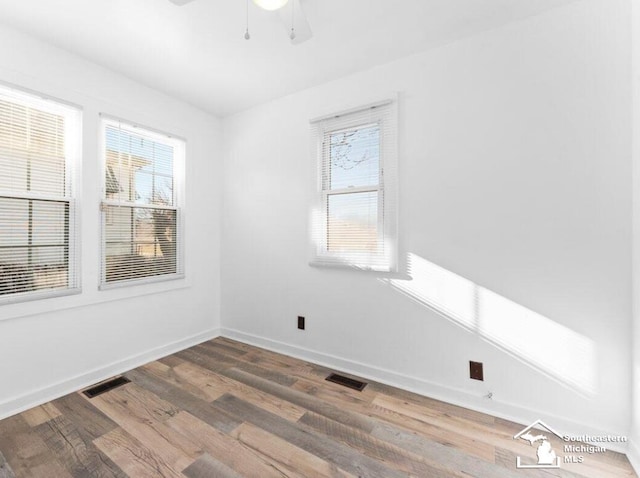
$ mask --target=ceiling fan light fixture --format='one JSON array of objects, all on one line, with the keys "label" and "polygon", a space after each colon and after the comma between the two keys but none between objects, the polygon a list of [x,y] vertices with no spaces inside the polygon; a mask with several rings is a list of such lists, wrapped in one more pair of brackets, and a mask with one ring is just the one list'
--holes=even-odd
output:
[{"label": "ceiling fan light fixture", "polygon": [[288,2],[288,0],[253,0],[254,3],[265,10],[272,11],[277,10],[285,6]]}]

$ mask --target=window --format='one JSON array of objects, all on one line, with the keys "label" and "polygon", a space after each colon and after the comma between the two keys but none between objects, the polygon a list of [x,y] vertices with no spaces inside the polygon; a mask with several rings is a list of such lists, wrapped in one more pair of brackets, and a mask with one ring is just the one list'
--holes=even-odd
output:
[{"label": "window", "polygon": [[0,303],[78,292],[78,262],[76,256],[77,231],[76,208],[74,200],[75,169],[80,151],[80,111],[70,106],[5,87],[0,87]]},{"label": "window", "polygon": [[313,136],[319,164],[318,175],[319,202],[314,220],[314,238],[316,247],[313,265],[340,265],[362,269],[380,271],[391,271],[396,269],[396,174],[395,105],[391,101],[350,112],[312,121]]},{"label": "window", "polygon": [[185,145],[183,141],[136,126],[109,119],[103,119],[104,198],[102,204],[102,257],[101,288],[116,284],[146,281],[181,278],[183,274],[181,223],[182,219],[180,207],[182,194]]}]

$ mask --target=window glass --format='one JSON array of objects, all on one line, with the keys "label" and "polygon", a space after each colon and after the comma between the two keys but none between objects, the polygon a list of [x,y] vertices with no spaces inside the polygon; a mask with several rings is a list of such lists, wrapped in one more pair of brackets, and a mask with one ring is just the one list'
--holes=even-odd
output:
[{"label": "window glass", "polygon": [[339,189],[375,185],[379,183],[380,153],[380,133],[378,124],[363,127],[330,134],[330,189]]},{"label": "window glass", "polygon": [[102,281],[103,285],[142,279],[181,277],[182,269],[180,254],[182,240],[179,228],[180,211],[177,205],[177,182],[174,175],[176,164],[183,162],[184,142],[140,128],[105,119],[105,176],[104,181],[105,199],[104,203]]}]

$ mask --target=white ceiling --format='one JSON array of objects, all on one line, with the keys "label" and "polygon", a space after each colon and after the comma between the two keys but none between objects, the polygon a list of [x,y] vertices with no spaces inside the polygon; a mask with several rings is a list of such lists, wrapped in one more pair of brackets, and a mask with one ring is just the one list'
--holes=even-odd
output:
[{"label": "white ceiling", "polygon": [[244,40],[246,0],[196,0],[180,8],[166,0],[0,0],[0,22],[19,29],[219,116],[225,116],[257,104],[460,38],[575,1],[567,0],[301,0],[314,35],[309,41],[292,47],[277,13],[263,11],[250,4],[251,41]]}]

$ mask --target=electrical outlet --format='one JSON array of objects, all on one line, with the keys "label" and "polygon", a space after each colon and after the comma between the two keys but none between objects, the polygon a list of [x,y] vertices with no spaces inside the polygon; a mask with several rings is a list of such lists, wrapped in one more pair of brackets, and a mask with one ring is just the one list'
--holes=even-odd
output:
[{"label": "electrical outlet", "polygon": [[470,365],[470,378],[476,380],[482,381],[484,380],[483,371],[483,363],[470,361],[469,363]]},{"label": "electrical outlet", "polygon": [[302,316],[298,316],[298,329],[303,330],[305,330],[305,317]]}]

